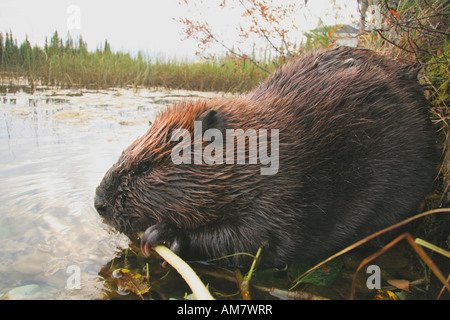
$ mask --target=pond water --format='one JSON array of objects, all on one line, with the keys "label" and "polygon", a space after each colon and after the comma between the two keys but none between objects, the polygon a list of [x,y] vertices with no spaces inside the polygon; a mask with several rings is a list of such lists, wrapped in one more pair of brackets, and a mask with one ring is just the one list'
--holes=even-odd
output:
[{"label": "pond water", "polygon": [[[182,91],[132,90],[120,89],[103,91],[38,89],[33,93],[25,87],[1,86],[0,91],[0,299],[90,299],[101,298],[105,289],[102,279],[98,274],[101,268],[118,254],[119,248],[127,248],[129,239],[116,232],[103,223],[93,207],[95,188],[107,170],[118,158],[124,148],[148,129],[149,124],[160,110],[180,99],[200,97],[211,97],[217,94]],[[79,271],[81,275],[81,288],[72,288],[70,277]]]}]

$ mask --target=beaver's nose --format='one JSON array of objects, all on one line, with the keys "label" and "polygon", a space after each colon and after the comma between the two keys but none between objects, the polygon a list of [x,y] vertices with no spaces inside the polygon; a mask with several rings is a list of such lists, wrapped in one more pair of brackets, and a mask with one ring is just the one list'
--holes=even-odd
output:
[{"label": "beaver's nose", "polygon": [[106,211],[107,205],[106,200],[101,190],[97,189],[97,190],[94,202],[94,206],[97,211],[100,215],[103,215]]}]

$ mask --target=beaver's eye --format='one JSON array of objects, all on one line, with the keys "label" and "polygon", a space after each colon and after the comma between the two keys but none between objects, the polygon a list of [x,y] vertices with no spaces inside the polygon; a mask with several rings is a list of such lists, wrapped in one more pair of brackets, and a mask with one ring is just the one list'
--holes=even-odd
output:
[{"label": "beaver's eye", "polygon": [[136,171],[139,174],[147,174],[148,172],[151,168],[151,164],[148,162],[144,162],[140,164],[139,165]]}]

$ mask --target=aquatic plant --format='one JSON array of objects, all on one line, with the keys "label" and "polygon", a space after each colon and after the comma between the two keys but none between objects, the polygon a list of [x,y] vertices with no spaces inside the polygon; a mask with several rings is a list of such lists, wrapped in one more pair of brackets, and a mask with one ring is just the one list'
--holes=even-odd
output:
[{"label": "aquatic plant", "polygon": [[[65,41],[55,32],[49,42],[47,39],[43,48],[36,45],[32,47],[27,37],[19,47],[11,32],[4,35],[0,32],[0,69],[2,78],[16,78],[25,77],[32,86],[37,83],[44,85],[66,88],[90,88],[95,89],[117,87],[164,87],[174,89],[182,89],[208,91],[242,92],[252,88],[265,79],[268,74],[244,60],[238,60],[227,57],[197,61],[190,61],[186,59],[164,58],[154,59],[139,53],[135,56],[129,53],[119,52],[113,52],[109,43],[105,41],[103,48],[99,48],[92,52],[88,51],[87,45],[81,36],[75,42],[69,35]],[[265,61],[266,68],[273,70],[274,66]]]}]

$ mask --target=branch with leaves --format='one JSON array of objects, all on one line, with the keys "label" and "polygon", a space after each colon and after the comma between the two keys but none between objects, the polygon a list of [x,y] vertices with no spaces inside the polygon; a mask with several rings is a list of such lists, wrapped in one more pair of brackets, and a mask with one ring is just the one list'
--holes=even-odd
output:
[{"label": "branch with leaves", "polygon": [[[289,57],[296,57],[302,50],[296,41],[290,37],[298,31],[294,21],[296,12],[298,11],[300,4],[295,1],[284,4],[276,4],[276,1],[270,0],[223,0],[216,6],[219,8],[225,8],[234,4],[241,13],[242,22],[236,26],[239,40],[248,42],[255,38],[260,40],[267,45],[267,49],[272,50],[283,62]],[[216,43],[223,47],[229,54],[235,58],[247,60],[265,72],[270,72],[253,56],[251,56],[240,49],[228,44],[218,36],[208,22],[186,18],[174,19],[183,25],[183,30],[185,35],[184,39],[194,39],[198,44],[199,50],[196,54],[204,55],[211,44]],[[195,6],[194,1],[183,0],[181,3],[191,7]],[[202,4],[202,0],[196,2]]]}]

